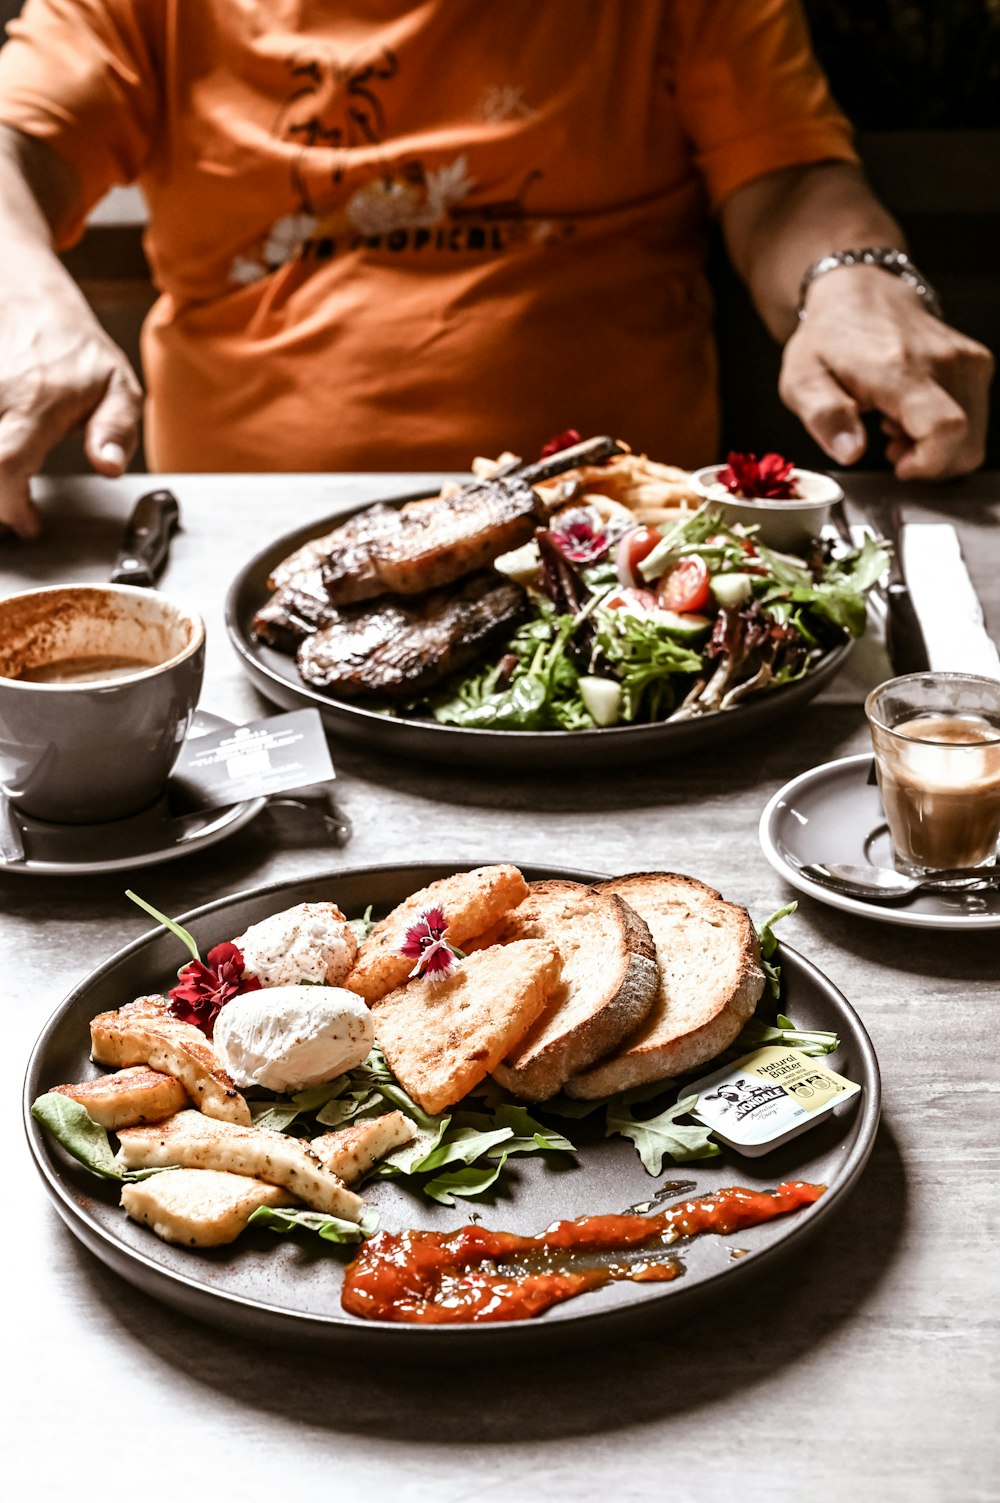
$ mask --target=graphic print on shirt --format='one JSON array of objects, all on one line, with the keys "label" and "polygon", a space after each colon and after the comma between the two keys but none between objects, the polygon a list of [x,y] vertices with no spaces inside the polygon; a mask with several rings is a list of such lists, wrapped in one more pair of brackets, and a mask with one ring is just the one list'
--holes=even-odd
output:
[{"label": "graphic print on shirt", "polygon": [[[413,157],[401,158],[386,146],[387,129],[384,99],[401,70],[396,55],[384,47],[371,59],[344,64],[321,52],[296,52],[284,64],[292,85],[279,109],[271,134],[297,146],[290,179],[298,210],[278,217],[260,241],[232,259],[230,281],[237,285],[249,285],[292,261],[323,262],[345,251],[371,250],[496,253],[527,236],[547,239],[572,233],[572,225],[555,226],[547,219],[528,216],[523,197],[542,173],[530,169],[514,198],[473,206],[465,202],[477,186],[466,152],[433,169]],[[484,122],[495,124],[532,117],[519,85],[487,84],[477,114]],[[345,198],[345,179],[366,159],[370,176]]]}]

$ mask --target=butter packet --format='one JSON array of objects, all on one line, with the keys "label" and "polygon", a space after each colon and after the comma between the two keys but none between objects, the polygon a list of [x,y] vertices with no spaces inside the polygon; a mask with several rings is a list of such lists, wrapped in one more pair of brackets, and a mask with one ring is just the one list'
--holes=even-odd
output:
[{"label": "butter packet", "polygon": [[829,1116],[837,1106],[860,1093],[861,1087],[797,1050],[777,1045],[760,1048],[684,1088],[679,1098],[696,1093],[698,1099],[690,1114],[712,1130],[715,1137],[747,1157],[761,1156]]}]

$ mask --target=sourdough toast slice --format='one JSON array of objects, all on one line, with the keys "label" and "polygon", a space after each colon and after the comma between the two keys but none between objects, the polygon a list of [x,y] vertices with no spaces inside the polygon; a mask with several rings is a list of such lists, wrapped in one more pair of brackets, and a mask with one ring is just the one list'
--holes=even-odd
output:
[{"label": "sourdough toast slice", "polygon": [[660,979],[656,1004],[645,1022],[614,1052],[566,1083],[569,1096],[591,1099],[692,1071],[729,1046],[753,1013],[765,986],[757,935],[746,909],[723,899],[718,891],[695,879],[675,873],[645,873],[621,877],[599,885],[600,892],[619,896],[645,918],[655,942]]},{"label": "sourdough toast slice", "polygon": [[563,961],[561,980],[541,1018],[493,1072],[498,1083],[520,1098],[539,1102],[555,1095],[565,1082],[614,1049],[643,1022],[655,1005],[659,984],[654,943],[647,924],[620,896],[568,881],[552,880],[530,884],[527,898],[499,925],[501,943],[529,940],[547,940],[558,947]]},{"label": "sourdough toast slice", "polygon": [[494,1068],[539,1017],[559,979],[561,960],[555,945],[543,940],[528,940],[467,955],[442,981],[420,976],[373,1002],[376,1039],[396,1077],[414,1100],[429,1113],[437,1113],[460,1100]]},{"label": "sourdough toast slice", "polygon": [[441,909],[446,922],[444,938],[459,949],[491,927],[526,896],[528,884],[514,865],[499,865],[480,868],[440,879],[410,896],[375,926],[361,944],[353,967],[342,984],[361,995],[370,1004],[406,982],[413,968],[414,960],[402,952],[407,932],[428,910]]}]

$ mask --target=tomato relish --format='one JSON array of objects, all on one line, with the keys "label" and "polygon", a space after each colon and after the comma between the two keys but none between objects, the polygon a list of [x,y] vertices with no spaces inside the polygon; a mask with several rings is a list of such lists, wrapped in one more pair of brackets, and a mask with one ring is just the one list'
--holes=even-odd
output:
[{"label": "tomato relish", "polygon": [[534,1316],[560,1302],[615,1281],[671,1281],[684,1271],[677,1257],[665,1258],[652,1247],[650,1261],[618,1261],[614,1255],[655,1243],[662,1246],[706,1233],[726,1234],[752,1226],[816,1202],[826,1187],[789,1181],[768,1192],[732,1186],[705,1197],[686,1199],[653,1216],[603,1214],[559,1222],[531,1237],[469,1225],[452,1232],[408,1231],[380,1233],[367,1242],[346,1269],[341,1304],[348,1313],[375,1320],[439,1324],[518,1320]]}]

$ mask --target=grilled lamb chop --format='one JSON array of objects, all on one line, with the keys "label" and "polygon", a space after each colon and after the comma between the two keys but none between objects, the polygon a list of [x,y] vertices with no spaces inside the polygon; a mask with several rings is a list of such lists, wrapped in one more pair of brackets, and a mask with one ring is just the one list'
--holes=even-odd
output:
[{"label": "grilled lamb chop", "polygon": [[417,697],[445,677],[467,665],[504,640],[527,613],[527,596],[521,587],[491,572],[481,572],[458,584],[409,599],[387,597],[360,608],[337,611],[335,621],[305,639],[297,653],[298,668],[306,683],[345,697],[376,695],[400,700]]},{"label": "grilled lamb chop", "polygon": [[322,563],[323,580],[331,603],[338,606],[389,594],[418,595],[490,566],[494,559],[529,540],[540,523],[545,523],[550,507],[531,487],[583,462],[595,462],[621,450],[612,438],[600,438],[563,450],[521,471],[470,483],[449,496],[405,505],[396,515],[396,527],[386,522],[359,537],[342,531],[323,540],[327,551]]},{"label": "grilled lamb chop", "polygon": [[313,568],[292,577],[279,588],[254,616],[251,629],[254,636],[280,651],[293,654],[304,637],[337,619],[337,612],[328,600],[319,568]]},{"label": "grilled lamb chop", "polygon": [[372,599],[385,594],[416,595],[439,587],[489,566],[495,558],[529,540],[543,518],[543,506],[533,489],[518,478],[498,482],[490,480],[471,486],[418,511],[399,512],[396,527],[355,542],[348,540],[329,550],[322,564],[323,581],[332,604],[340,605]]},{"label": "grilled lamb chop", "polygon": [[361,545],[381,532],[395,530],[399,525],[400,513],[394,506],[383,503],[376,503],[342,522],[329,533],[306,543],[276,566],[268,581],[269,589],[278,590],[294,581],[298,582],[298,576],[309,575],[316,571],[331,551],[356,545]]}]

